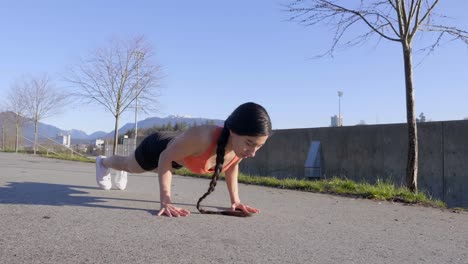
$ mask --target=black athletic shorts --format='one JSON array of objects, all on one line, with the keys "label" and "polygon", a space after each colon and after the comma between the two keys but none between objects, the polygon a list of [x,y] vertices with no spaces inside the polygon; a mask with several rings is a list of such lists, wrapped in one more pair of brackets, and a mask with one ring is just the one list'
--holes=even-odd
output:
[{"label": "black athletic shorts", "polygon": [[[135,158],[138,163],[144,170],[149,171],[156,169],[158,166],[159,157],[162,151],[166,148],[168,144],[173,138],[180,133],[174,132],[157,132],[150,135],[143,140],[140,144],[135,151]],[[173,161],[171,166],[175,169],[179,169],[183,167],[183,166]]]}]

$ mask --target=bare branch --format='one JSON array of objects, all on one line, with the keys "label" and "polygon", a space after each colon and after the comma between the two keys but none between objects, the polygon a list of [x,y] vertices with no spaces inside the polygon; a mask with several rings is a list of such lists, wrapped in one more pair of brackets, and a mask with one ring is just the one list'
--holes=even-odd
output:
[{"label": "bare branch", "polygon": [[[332,2],[327,3],[331,6],[335,7],[338,11],[342,12],[351,13],[355,15],[360,17],[369,27],[382,37],[392,41],[400,42],[400,39],[393,38],[386,35],[378,30],[373,23],[370,22],[366,17],[366,15],[373,14],[375,15],[377,13],[367,13],[354,10],[345,8],[341,6],[333,4]],[[378,19],[380,16],[381,18],[380,14],[377,14]],[[328,1],[324,1],[322,2],[326,2]]]},{"label": "bare branch", "polygon": [[19,123],[24,120],[25,113],[26,111],[26,107],[25,102],[23,96],[23,91],[25,84],[25,79],[21,79],[17,80],[11,85],[7,95],[5,104],[6,110],[15,113],[15,123]]},{"label": "bare branch", "polygon": [[391,7],[396,11],[399,10],[397,8],[397,4],[393,3],[393,0],[387,0]]},{"label": "bare branch", "polygon": [[[336,29],[331,47],[326,54],[332,54],[337,46],[341,41],[346,32],[348,32],[352,25],[356,25],[358,22],[362,21],[371,29],[381,37],[392,41],[401,42],[400,32],[395,27],[396,21],[390,15],[388,0],[384,0],[373,3],[371,6],[362,6],[365,1],[361,1],[361,6],[357,9],[348,8],[334,3],[334,1],[320,0],[312,0],[310,6],[305,6],[304,1],[297,0],[285,6],[288,12],[293,14],[289,20],[308,26],[314,25],[322,23],[334,26]],[[363,39],[367,39],[371,34],[366,32]],[[351,43],[355,41],[349,41],[345,43]],[[397,37],[389,35],[389,33]]]},{"label": "bare branch", "polygon": [[468,45],[468,31],[465,31],[452,26],[436,25],[429,25],[419,29],[421,30],[419,31],[430,32],[439,32],[441,33],[438,39],[440,40],[443,35],[446,34],[452,36],[452,39],[449,41],[460,40],[464,42],[464,43]]},{"label": "bare branch", "polygon": [[[78,68],[78,70],[74,69],[66,78],[67,81],[77,88],[78,92],[74,94],[89,102],[96,102],[110,111],[114,116],[122,114],[135,100],[138,97],[139,104],[143,107],[150,109],[155,100],[147,95],[155,95],[161,76],[161,67],[153,65],[151,61],[152,53],[151,48],[143,37],[139,37],[129,41],[119,41],[113,40],[107,49],[99,49],[95,53],[90,55],[90,59],[82,62]],[[144,56],[138,59],[134,56],[136,51],[141,52]],[[137,77],[137,67],[139,67],[139,72]]]},{"label": "bare branch", "polygon": [[[410,11],[409,17],[408,19],[409,21],[413,21],[415,15],[418,16],[419,14],[419,9],[417,7],[419,3],[422,0],[417,0],[415,4],[415,0],[411,0]],[[418,19],[414,20],[417,21],[417,20]]]},{"label": "bare branch", "polygon": [[58,113],[67,101],[66,95],[62,92],[55,89],[50,78],[47,74],[45,74],[39,77],[31,77],[25,81],[18,91],[23,99],[25,113],[27,117],[33,120],[35,128],[34,153],[36,153],[37,138],[38,132],[38,124],[40,120]]},{"label": "bare branch", "polygon": [[405,0],[397,0],[397,1],[399,4],[399,12],[403,22],[402,27],[403,28],[402,37],[403,39],[407,39],[407,33],[409,32],[410,22],[407,18],[407,13],[405,4]]},{"label": "bare branch", "polygon": [[[72,69],[66,78],[69,83],[77,89],[75,95],[89,103],[94,102],[108,110],[115,118],[115,125],[118,125],[119,118],[123,113],[134,105],[136,100],[138,100],[138,110],[146,111],[152,109],[156,109],[157,102],[156,101],[159,84],[161,77],[161,68],[152,62],[152,48],[143,36],[124,41],[115,39],[111,41],[107,47],[99,49],[89,55],[87,60],[82,61],[80,65]],[[116,127],[114,137],[116,141],[118,131]]]},{"label": "bare branch", "polygon": [[50,116],[59,112],[65,103],[66,97],[64,93],[59,91],[54,88],[48,75],[45,74],[39,77],[31,77],[24,82],[21,87],[17,87],[23,99],[23,103],[24,111],[28,117],[39,120]]},{"label": "bare branch", "polygon": [[[435,7],[438,4],[439,0],[435,0],[431,6],[426,10],[426,12],[421,19],[421,20],[418,21],[417,19],[415,22],[415,24],[411,33],[410,38],[413,38],[419,28],[424,21],[428,18]],[[421,4],[418,6],[420,10],[421,8]]]}]

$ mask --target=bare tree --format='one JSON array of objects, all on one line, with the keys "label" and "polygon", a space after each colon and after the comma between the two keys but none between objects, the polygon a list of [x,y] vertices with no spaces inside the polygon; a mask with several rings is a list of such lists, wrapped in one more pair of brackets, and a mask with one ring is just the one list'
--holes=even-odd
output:
[{"label": "bare tree", "polygon": [[[420,48],[429,54],[439,45],[444,38],[449,37],[448,41],[461,40],[468,45],[468,32],[452,26],[439,24],[435,19],[443,20],[444,16],[433,13],[440,0],[376,0],[362,1],[326,0],[294,0],[285,7],[292,15],[289,20],[309,26],[317,25],[323,23],[336,28],[331,47],[324,55],[332,55],[336,48],[341,46],[346,47],[354,46],[365,42],[373,36],[401,44],[403,54],[406,95],[406,105],[409,143],[407,160],[406,181],[407,187],[417,193],[418,157],[418,140],[415,111],[413,68],[412,58],[413,54],[413,41],[418,32],[424,32],[434,37],[432,45]],[[353,39],[344,40],[351,29],[359,24],[366,25],[367,30]]]},{"label": "bare tree", "polygon": [[6,107],[6,110],[12,112],[12,115],[7,115],[15,125],[15,152],[18,153],[19,143],[19,138],[20,130],[26,121],[27,119],[25,118],[26,108],[25,102],[23,96],[26,92],[23,88],[29,85],[27,85],[24,78],[16,81],[13,85],[11,85],[7,95],[5,103]]},{"label": "bare tree", "polygon": [[119,120],[123,113],[134,106],[137,109],[145,112],[156,109],[158,93],[157,93],[161,77],[161,67],[152,63],[151,59],[153,55],[152,48],[143,36],[126,41],[118,40],[111,41],[109,47],[98,49],[79,65],[72,69],[66,78],[78,91],[75,95],[83,99],[88,103],[92,102],[100,104],[113,115],[115,119],[114,140],[113,154],[115,155],[117,151]]},{"label": "bare tree", "polygon": [[26,115],[29,118],[34,122],[34,146],[33,150],[35,155],[37,150],[38,130],[38,125],[39,121],[58,113],[62,108],[66,102],[67,98],[65,94],[54,87],[50,78],[47,74],[45,74],[39,77],[32,77],[24,82],[23,85],[17,87],[19,92],[20,98],[22,98]]}]

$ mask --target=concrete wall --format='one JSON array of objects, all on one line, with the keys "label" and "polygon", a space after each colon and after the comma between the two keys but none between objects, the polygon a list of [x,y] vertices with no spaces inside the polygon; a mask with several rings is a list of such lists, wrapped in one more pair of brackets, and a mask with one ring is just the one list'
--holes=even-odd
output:
[{"label": "concrete wall", "polygon": [[[262,149],[258,151],[255,158],[246,160],[241,163],[241,172],[250,174],[272,176],[280,178],[304,178],[304,163],[306,159],[311,141],[321,141],[324,166],[324,177],[346,177],[353,180],[373,183],[378,179],[385,180],[390,179],[398,185],[404,185],[405,179],[408,142],[406,124],[389,124],[387,125],[373,125],[340,127],[276,130]],[[419,188],[435,198],[443,200],[450,206],[468,207],[468,121],[429,122],[418,124],[419,146]]]}]

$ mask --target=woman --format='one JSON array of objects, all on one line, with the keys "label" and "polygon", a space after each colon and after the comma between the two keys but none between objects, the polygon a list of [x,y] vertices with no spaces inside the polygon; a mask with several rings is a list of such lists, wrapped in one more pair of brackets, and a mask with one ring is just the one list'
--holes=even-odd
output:
[{"label": "woman", "polygon": [[[99,186],[104,189],[111,189],[110,168],[123,172],[117,181],[119,189],[125,188],[126,180],[126,172],[135,173],[141,173],[147,171],[155,171],[159,176],[161,208],[157,216],[165,215],[172,217],[186,216],[190,214],[188,210],[172,205],[171,196],[171,187],[172,171],[183,166],[195,173],[203,173],[214,172],[208,191],[198,200],[197,209],[202,213],[241,216],[247,216],[253,213],[259,213],[258,209],[242,203],[239,198],[237,180],[238,176],[239,164],[245,158],[254,157],[257,150],[264,145],[272,131],[271,120],[266,110],[261,106],[255,103],[250,102],[238,106],[226,120],[223,127],[212,126],[208,125],[191,128],[181,134],[157,133],[151,135],[144,139],[132,155],[127,157],[119,156],[113,156],[108,158],[98,157],[96,161],[96,179]],[[221,172],[225,172],[226,181],[231,201],[231,211],[214,212],[205,210],[200,208],[201,201],[214,190],[217,181]]]}]

